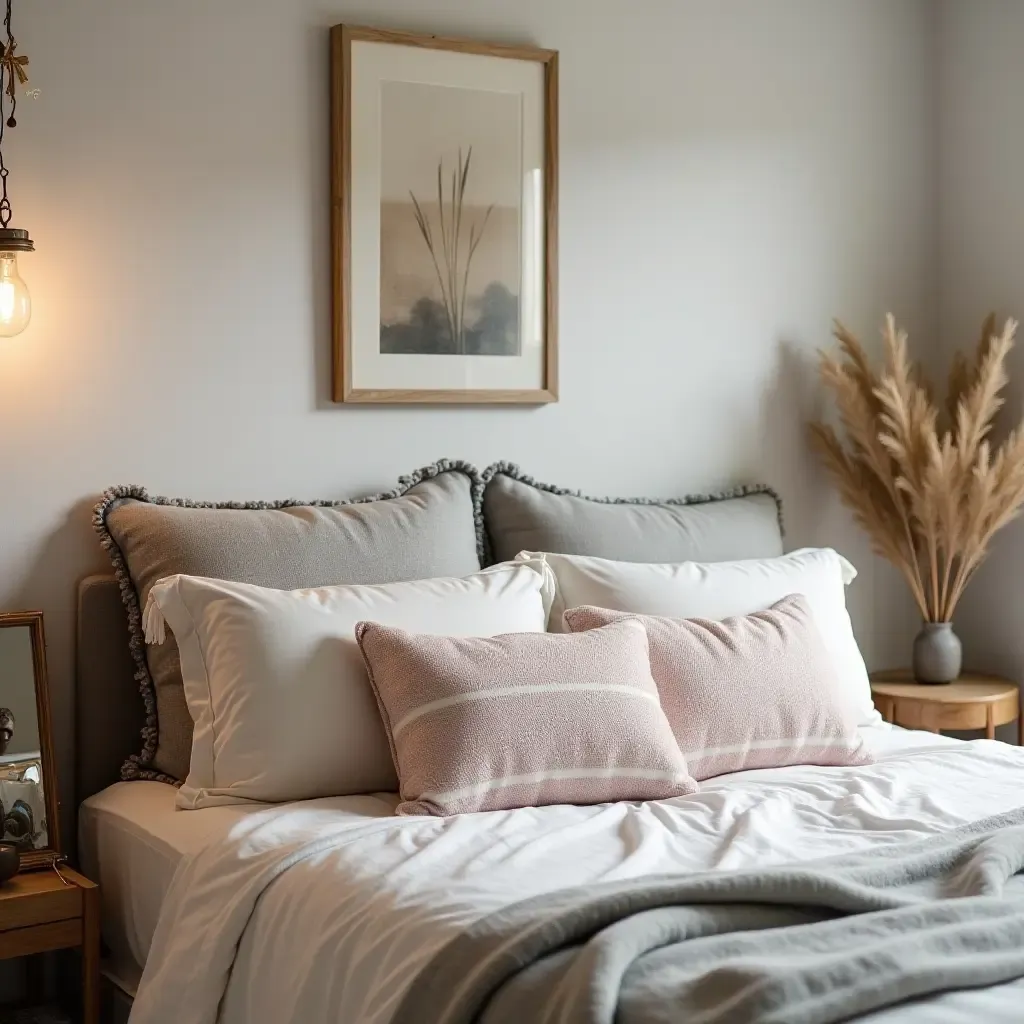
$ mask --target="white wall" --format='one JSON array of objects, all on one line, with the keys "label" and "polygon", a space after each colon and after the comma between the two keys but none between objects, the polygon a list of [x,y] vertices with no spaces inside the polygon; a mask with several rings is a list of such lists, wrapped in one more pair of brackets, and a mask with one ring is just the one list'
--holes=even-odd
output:
[{"label": "white wall", "polygon": [[[957,346],[973,347],[982,319],[989,310],[1024,320],[1024,59],[1024,4],[1010,0],[944,0],[940,8],[938,37],[940,181],[940,314],[942,354],[946,363]],[[972,665],[1024,679],[1024,637],[1021,581],[1024,577],[1024,522],[1015,522],[997,536],[989,559],[971,583],[956,616],[956,627],[964,642],[966,658]],[[1024,407],[1024,332],[1009,360],[1011,383],[999,433],[1020,421]]]},{"label": "white wall", "polygon": [[[211,498],[345,495],[391,485],[398,474],[442,456],[516,460],[540,478],[601,493],[670,495],[762,478],[780,487],[788,506],[789,544],[834,543],[864,568],[852,595],[857,629],[871,662],[902,661],[915,625],[902,586],[873,560],[805,449],[803,422],[818,407],[812,360],[835,314],[870,338],[889,308],[921,337],[933,333],[934,193],[931,8],[924,0],[442,0],[428,6],[416,0],[183,0],[162,4],[125,0],[28,0],[16,5],[16,33],[41,97],[23,102],[6,150],[17,224],[31,229],[39,251],[23,260],[37,310],[27,333],[0,346],[0,472],[4,496],[0,541],[0,608],[43,607],[58,695],[70,681],[75,580],[105,564],[88,522],[91,505],[106,484],[139,481],[154,492]],[[541,410],[339,408],[329,404],[328,127],[327,26],[342,21],[543,44],[561,50],[561,402]],[[66,801],[69,797],[71,708],[65,696],[55,708]]]}]

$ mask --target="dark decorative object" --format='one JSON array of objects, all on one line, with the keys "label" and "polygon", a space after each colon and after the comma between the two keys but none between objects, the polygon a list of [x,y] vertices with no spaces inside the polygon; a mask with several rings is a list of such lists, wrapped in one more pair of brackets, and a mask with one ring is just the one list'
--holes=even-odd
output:
[{"label": "dark decorative object", "polygon": [[24,801],[19,799],[15,801],[9,812],[4,813],[3,803],[0,803],[0,817],[3,827],[3,836],[9,840],[20,849],[31,850],[35,835],[35,823],[32,808]]},{"label": "dark decorative object", "polygon": [[6,754],[8,745],[13,738],[15,723],[15,718],[11,710],[5,707],[0,707],[0,755]]},{"label": "dark decorative object", "polygon": [[924,622],[913,643],[912,666],[915,680],[920,683],[940,684],[952,682],[959,677],[962,665],[962,644],[953,630],[951,622]]},{"label": "dark decorative object", "polygon": [[20,866],[20,853],[16,844],[4,842],[0,842],[0,884],[6,882],[18,873]]},{"label": "dark decorative object", "polygon": [[25,84],[28,80],[25,68],[29,62],[27,57],[16,53],[16,43],[11,30],[12,0],[6,0],[6,14],[4,22],[6,41],[0,61],[0,337],[11,337],[23,332],[31,317],[31,300],[27,286],[18,271],[17,254],[34,250],[34,243],[26,230],[10,227],[12,212],[8,191],[8,170],[2,152],[5,128],[14,129],[17,124],[15,113],[17,104],[16,83]]}]

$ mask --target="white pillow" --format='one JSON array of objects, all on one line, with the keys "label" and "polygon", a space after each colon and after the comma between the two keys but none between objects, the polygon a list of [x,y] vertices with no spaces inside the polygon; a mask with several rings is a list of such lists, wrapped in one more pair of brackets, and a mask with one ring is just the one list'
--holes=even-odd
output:
[{"label": "white pillow", "polygon": [[860,725],[876,725],[883,721],[873,705],[866,667],[854,637],[845,602],[845,586],[857,576],[853,566],[832,549],[803,549],[768,559],[707,563],[649,564],[614,561],[595,557],[521,552],[518,559],[546,558],[557,579],[557,592],[552,605],[549,630],[564,631],[563,612],[569,608],[586,605],[639,614],[680,618],[703,618],[717,621],[764,610],[793,593],[805,595],[845,691],[854,699]]},{"label": "white pillow", "polygon": [[448,578],[380,585],[350,585],[288,591],[184,575],[167,577],[152,586],[144,617],[147,642],[162,642],[165,619],[178,643],[186,700],[195,725],[188,778],[177,794],[177,807],[188,809],[253,801],[277,802],[326,796],[397,790],[397,779],[386,734],[354,635],[356,622],[370,620],[410,631],[444,635],[489,636],[512,632],[544,632],[555,584],[542,559],[500,564],[462,579]]}]

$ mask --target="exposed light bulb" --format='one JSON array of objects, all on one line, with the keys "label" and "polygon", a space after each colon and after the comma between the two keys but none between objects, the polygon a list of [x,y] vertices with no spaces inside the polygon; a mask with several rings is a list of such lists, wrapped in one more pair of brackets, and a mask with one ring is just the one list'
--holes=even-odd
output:
[{"label": "exposed light bulb", "polygon": [[28,288],[18,271],[16,251],[0,251],[0,337],[12,337],[22,332],[29,323],[31,316],[31,300]]}]

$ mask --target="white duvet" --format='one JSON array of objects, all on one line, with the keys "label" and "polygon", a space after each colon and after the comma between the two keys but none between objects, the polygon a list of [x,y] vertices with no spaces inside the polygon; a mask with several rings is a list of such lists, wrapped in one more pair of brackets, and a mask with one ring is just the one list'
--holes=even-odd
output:
[{"label": "white duvet", "polygon": [[[395,818],[393,797],[325,799],[274,807],[241,820],[228,836],[183,861],[166,896],[131,1019],[134,1024],[257,1024],[386,1023],[406,987],[435,951],[470,920],[516,900],[593,881],[804,860],[932,834],[1024,803],[1024,750],[991,741],[963,743],[926,734],[868,728],[863,731],[879,760],[872,766],[853,768],[798,767],[740,773],[708,781],[697,795],[664,802],[528,809],[438,818]],[[1024,1020],[1024,987],[1016,984],[973,993],[956,993],[872,1015],[871,1022],[1007,1022]]]}]

